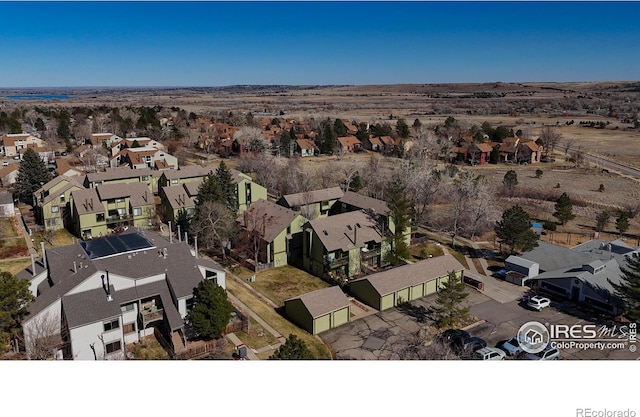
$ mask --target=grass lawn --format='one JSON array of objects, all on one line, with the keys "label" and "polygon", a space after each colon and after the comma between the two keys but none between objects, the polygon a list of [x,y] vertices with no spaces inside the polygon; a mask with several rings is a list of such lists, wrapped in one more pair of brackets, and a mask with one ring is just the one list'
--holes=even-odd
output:
[{"label": "grass lawn", "polygon": [[441,246],[434,243],[428,242],[430,243],[424,243],[412,246],[409,248],[409,252],[412,258],[409,260],[414,261],[419,261],[428,258],[430,255],[434,257],[441,256],[445,254]]},{"label": "grass lawn", "polygon": [[133,353],[135,359],[142,360],[156,360],[171,359],[167,353],[162,347],[158,341],[153,336],[149,336],[142,339],[141,342],[130,345],[127,346],[128,350]]},{"label": "grass lawn", "polygon": [[46,232],[40,232],[34,233],[32,237],[34,240],[34,246],[38,251],[40,248],[40,243],[44,242],[46,248],[54,247],[65,246],[73,244],[78,239],[73,236],[70,232],[65,229],[61,229],[56,231],[52,233]]},{"label": "grass lawn", "polygon": [[250,348],[257,349],[270,345],[274,345],[278,343],[278,340],[271,333],[264,329],[261,325],[251,318],[248,332],[241,331],[235,332],[235,335],[246,345]]},{"label": "grass lawn", "polygon": [[266,296],[278,306],[283,306],[286,299],[293,297],[319,289],[331,286],[324,281],[299,269],[289,266],[283,266],[281,267],[260,271],[256,275],[256,281],[248,284]]},{"label": "grass lawn", "polygon": [[320,338],[309,334],[284,318],[277,313],[274,309],[258,298],[246,288],[239,283],[232,279],[226,281],[228,291],[229,291],[275,329],[283,336],[287,338],[289,334],[294,334],[304,341],[317,359],[330,359],[331,355],[329,349]]},{"label": "grass lawn", "polygon": [[0,271],[6,271],[11,273],[14,275],[29,266],[30,266],[31,262],[30,258],[17,258],[15,259],[6,259],[0,260]]},{"label": "grass lawn", "polygon": [[14,227],[13,223],[12,218],[1,218],[0,221],[0,238],[8,238],[17,237],[17,233]]}]

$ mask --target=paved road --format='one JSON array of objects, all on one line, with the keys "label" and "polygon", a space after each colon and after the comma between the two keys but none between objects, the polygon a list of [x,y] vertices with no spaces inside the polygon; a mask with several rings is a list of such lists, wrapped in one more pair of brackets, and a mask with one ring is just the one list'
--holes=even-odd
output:
[{"label": "paved road", "polygon": [[[604,158],[600,156],[583,152],[583,158],[587,161],[609,171],[617,172],[623,175],[630,177],[634,179],[640,179],[640,169],[624,164],[614,161],[608,158]],[[577,149],[573,148],[568,151],[578,151]]]}]

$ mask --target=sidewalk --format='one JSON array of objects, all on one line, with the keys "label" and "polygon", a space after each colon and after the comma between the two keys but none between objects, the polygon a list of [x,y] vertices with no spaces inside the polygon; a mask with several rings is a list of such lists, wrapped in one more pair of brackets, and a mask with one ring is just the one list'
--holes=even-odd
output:
[{"label": "sidewalk", "polygon": [[[241,346],[245,346],[245,345],[234,333],[230,333],[226,335],[227,339],[233,343],[236,348],[240,347]],[[250,360],[259,360],[258,356],[252,350],[247,347],[247,359]]]}]

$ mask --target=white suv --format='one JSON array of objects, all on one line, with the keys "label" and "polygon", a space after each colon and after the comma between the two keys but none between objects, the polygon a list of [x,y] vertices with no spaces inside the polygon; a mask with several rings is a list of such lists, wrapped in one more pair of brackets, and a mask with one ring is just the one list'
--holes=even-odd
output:
[{"label": "white suv", "polygon": [[495,348],[489,347],[485,347],[475,351],[473,355],[475,359],[486,360],[504,360],[506,355],[502,350]]},{"label": "white suv", "polygon": [[539,311],[546,307],[549,307],[551,302],[550,299],[544,297],[538,296],[533,296],[528,302],[527,304],[529,307]]}]

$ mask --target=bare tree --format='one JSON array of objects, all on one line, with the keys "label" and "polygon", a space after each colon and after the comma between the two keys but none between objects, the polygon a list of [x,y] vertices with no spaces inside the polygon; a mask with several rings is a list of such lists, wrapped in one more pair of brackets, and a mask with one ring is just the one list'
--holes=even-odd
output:
[{"label": "bare tree", "polygon": [[574,146],[577,142],[577,139],[573,138],[569,138],[563,142],[563,144],[562,148],[564,151],[565,156],[567,156],[570,150],[572,150]]},{"label": "bare tree", "polygon": [[233,233],[235,222],[233,215],[226,205],[212,201],[206,201],[197,207],[197,211],[191,224],[192,231],[197,234],[199,240],[207,249],[212,250],[216,248],[220,249],[223,259],[226,259],[226,250],[230,239]]},{"label": "bare tree", "polygon": [[416,166],[410,173],[407,187],[412,197],[416,219],[419,223],[423,221],[429,208],[433,203],[434,199],[442,188],[443,184],[442,178],[442,174],[439,170],[431,169],[426,165],[422,164]]},{"label": "bare tree", "polygon": [[331,187],[336,186],[340,184],[340,178],[336,161],[328,161],[324,163],[316,170],[315,174],[312,178],[313,183],[313,187],[318,189]]},{"label": "bare tree", "polygon": [[63,347],[63,339],[61,335],[61,321],[59,315],[49,312],[45,312],[32,319],[24,329],[24,338],[25,346],[29,359],[44,360],[55,357],[56,351]]},{"label": "bare tree", "polygon": [[354,178],[358,175],[361,170],[360,164],[356,161],[342,159],[339,164],[339,170],[342,175],[343,179],[342,181],[344,192],[350,191],[349,190],[350,185]]},{"label": "bare tree", "polygon": [[241,252],[245,253],[247,258],[252,258],[254,262],[255,273],[258,271],[259,260],[262,248],[261,244],[264,238],[268,224],[274,220],[263,210],[254,204],[242,214],[239,220],[242,231],[237,237],[234,243],[235,248]]},{"label": "bare tree", "polygon": [[562,135],[556,131],[557,130],[550,126],[544,126],[541,131],[539,138],[543,147],[543,152],[547,155],[554,152],[555,148],[560,142],[562,138]]}]

